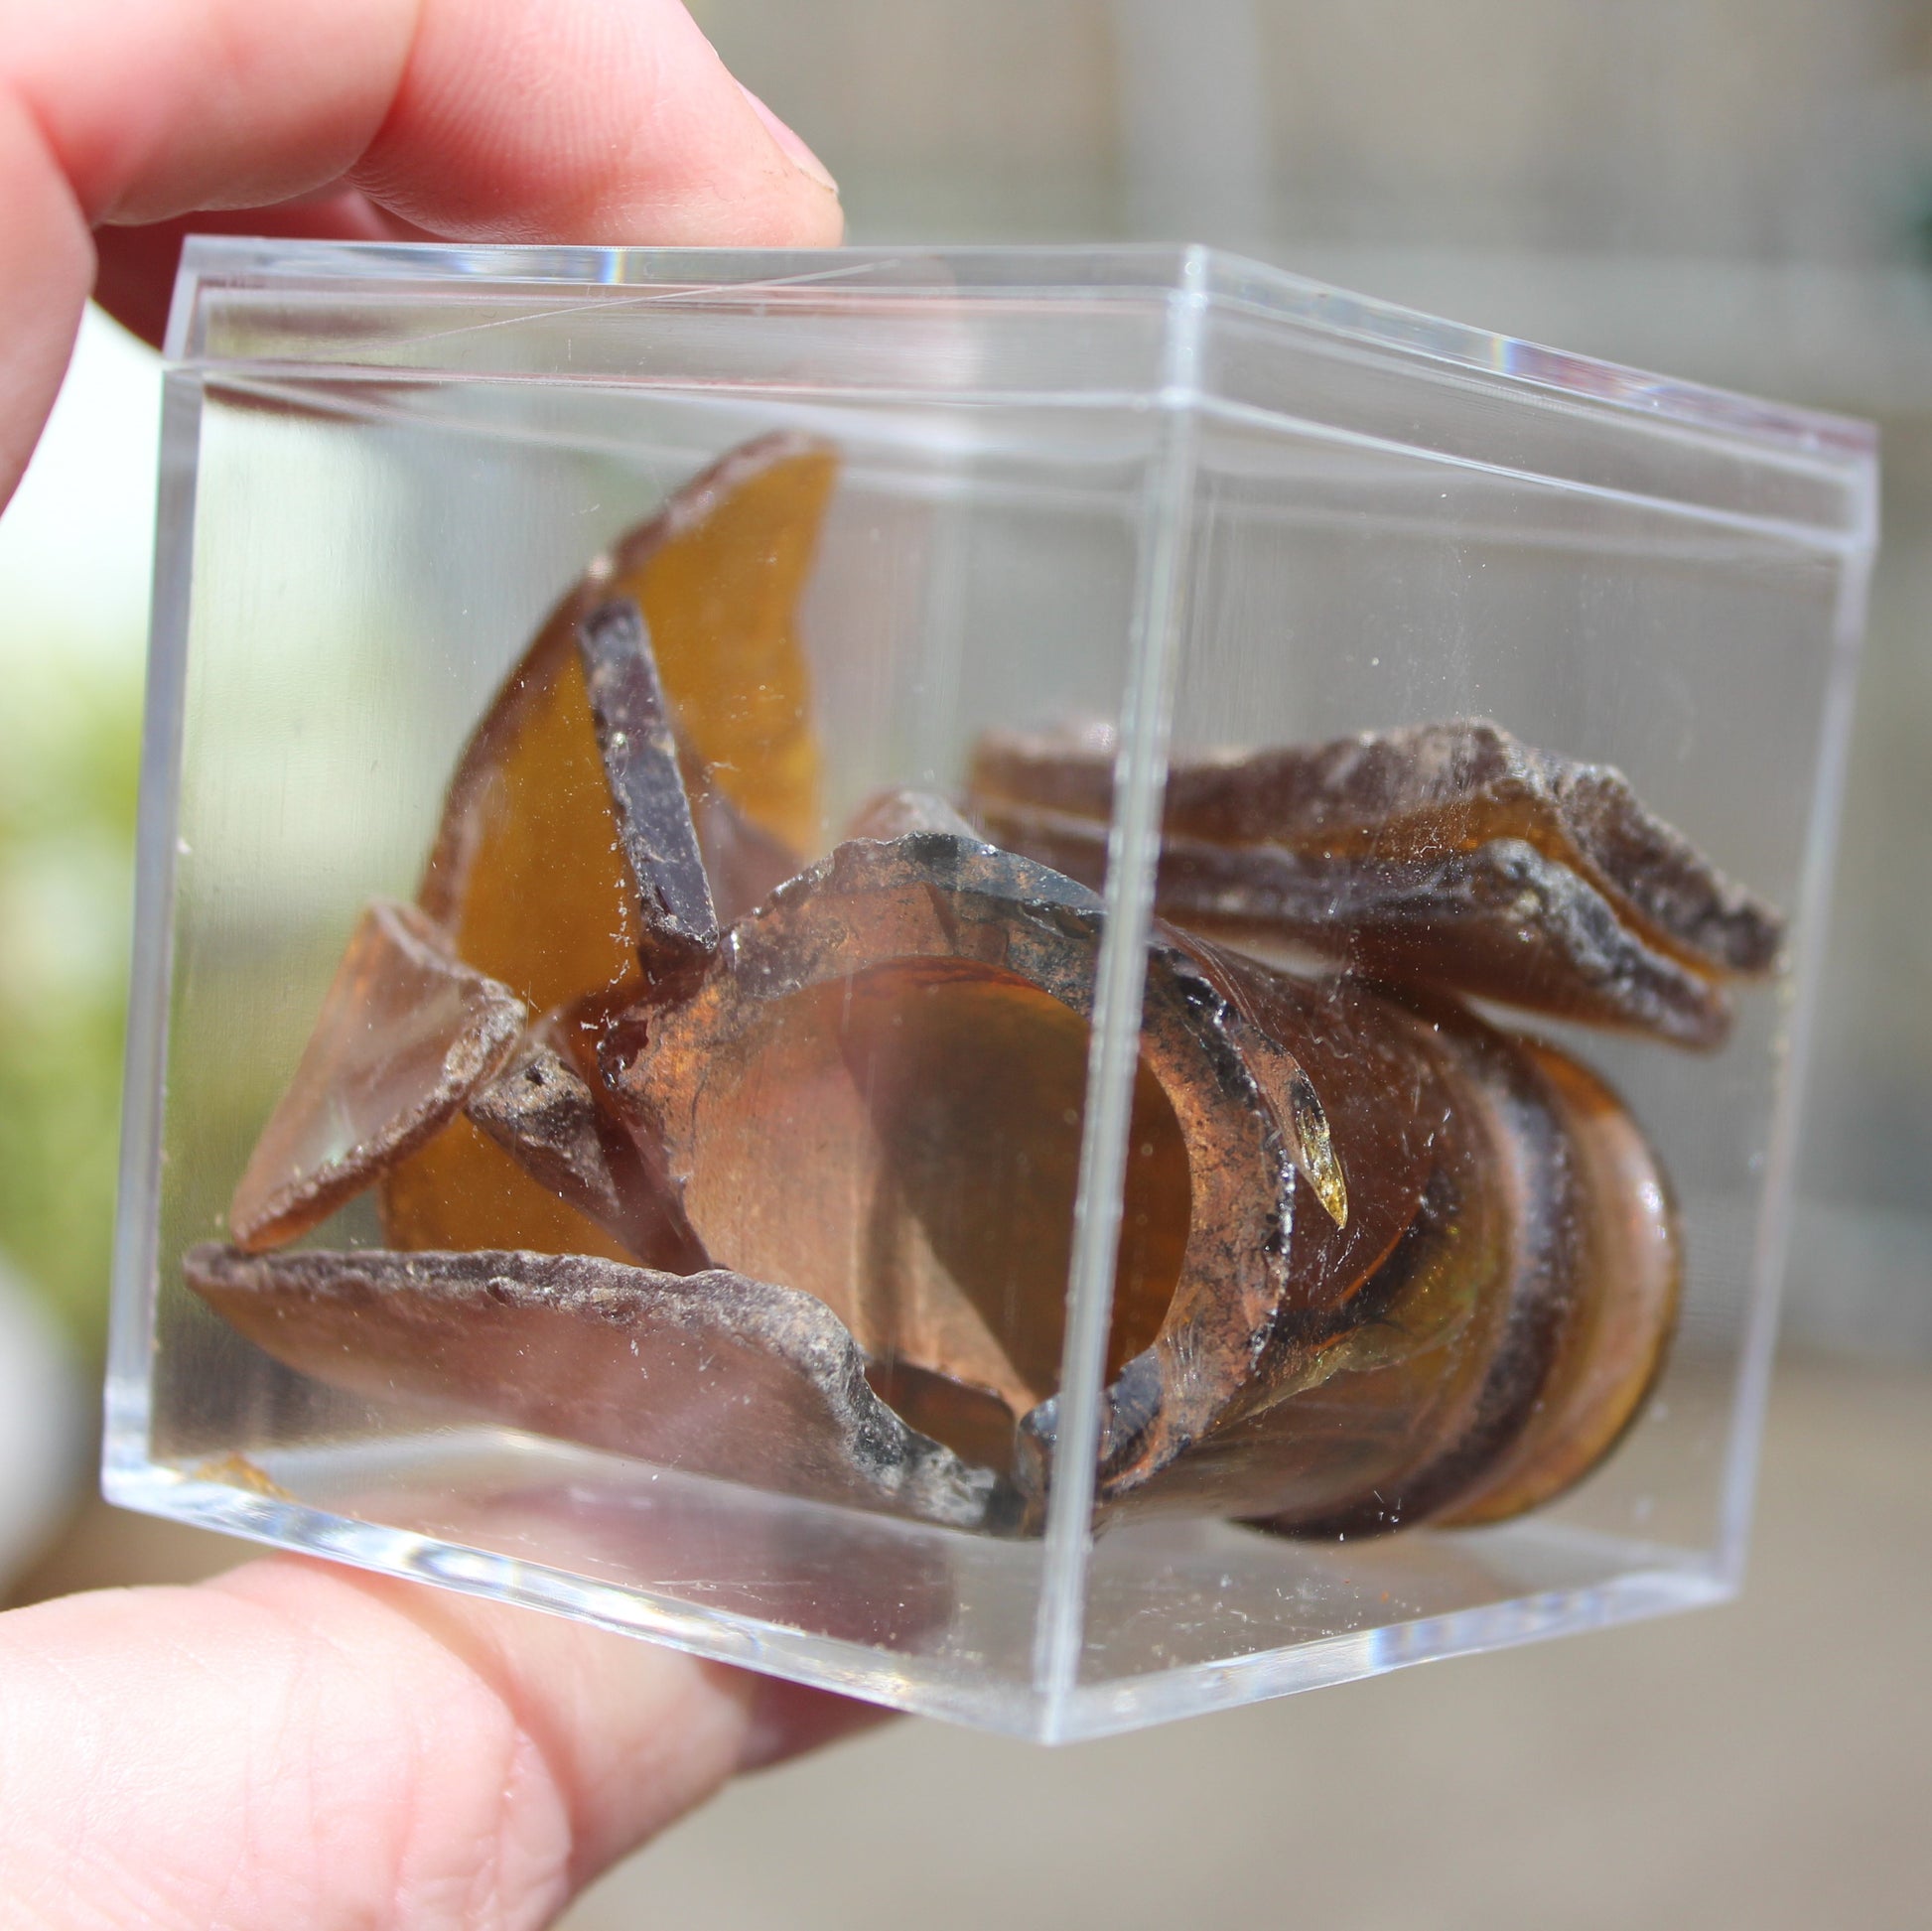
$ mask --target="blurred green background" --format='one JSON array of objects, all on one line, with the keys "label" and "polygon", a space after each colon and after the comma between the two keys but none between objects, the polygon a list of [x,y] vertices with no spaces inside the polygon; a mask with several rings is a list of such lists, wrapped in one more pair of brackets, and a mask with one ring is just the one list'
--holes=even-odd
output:
[{"label": "blurred green background", "polygon": [[56,418],[19,492],[0,520],[0,1256],[55,1307],[84,1358],[97,1351],[105,1323],[105,1286],[111,1246],[132,885],[132,859],[159,404],[157,358],[100,316],[90,315]]}]

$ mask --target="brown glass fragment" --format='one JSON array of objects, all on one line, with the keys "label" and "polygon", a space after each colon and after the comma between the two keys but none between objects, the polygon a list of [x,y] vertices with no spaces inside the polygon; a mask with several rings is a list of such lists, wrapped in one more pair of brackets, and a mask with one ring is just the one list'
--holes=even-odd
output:
[{"label": "brown glass fragment", "polygon": [[[1619,922],[1615,907],[1582,875],[1567,870],[1521,839],[1497,839],[1449,858],[1400,862],[1310,856],[1267,843],[1232,847],[1169,834],[1158,861],[1157,907],[1165,919],[1263,954],[1285,947],[1343,962],[1357,972],[1398,983],[1449,986],[1463,993],[1587,1024],[1636,1031],[1693,1049],[1714,1049],[1728,1036],[1733,1009],[1725,988]],[[987,832],[1003,843],[1092,884],[1104,879],[1108,843],[1105,823],[992,800],[979,808]]]},{"label": "brown glass fragment", "polygon": [[[1503,1313],[1507,1240],[1501,1205],[1485,1184],[1484,1161],[1492,1150],[1459,1106],[1444,1059],[1392,1018],[1386,1003],[1359,989],[1308,985],[1192,941],[1190,946],[1258,1027],[1328,1071],[1368,1050],[1356,1077],[1325,1085],[1337,1102],[1330,1129],[1350,1152],[1354,1211],[1343,1229],[1303,1214],[1288,1246],[1293,1285],[1276,1322],[1240,1363],[1227,1401],[1169,1448],[1172,1374],[1151,1354],[1129,1362],[1104,1392],[1097,1505],[1104,1511],[1259,1514],[1312,1480],[1324,1505],[1355,1508],[1402,1455],[1420,1457],[1464,1431]],[[1290,1397],[1322,1381],[1363,1348],[1402,1363],[1343,1429],[1322,1418],[1325,1396],[1296,1408]],[[1043,1463],[1056,1439],[1057,1405],[1048,1403],[1026,1421]]]},{"label": "brown glass fragment", "polygon": [[799,854],[748,820],[687,749],[681,752],[680,766],[714,906],[721,925],[735,923],[800,868]]},{"label": "brown glass fragment", "polygon": [[509,990],[449,956],[436,929],[413,907],[381,898],[364,910],[350,938],[291,1084],[265,1126],[229,1204],[229,1227],[237,1243],[250,1250],[273,1246],[307,1231],[439,1132],[509,1053],[528,1014]]},{"label": "brown glass fragment", "polygon": [[[1132,1362],[1107,1392],[1100,1504],[1120,1511],[1240,1514],[1282,1534],[1356,1536],[1430,1519],[1491,1520],[1535,1504],[1588,1472],[1637,1410],[1671,1330],[1681,1258],[1655,1156],[1602,1084],[1549,1047],[1508,1037],[1449,1004],[1418,1013],[1347,981],[1315,985],[1223,957],[1254,1023],[1286,1038],[1331,1098],[1330,1127],[1352,1155],[1356,1207],[1347,1230],[1299,1222],[1291,1265],[1308,1279],[1289,1305],[1314,1304],[1316,1317],[1284,1320],[1240,1396],[1180,1456],[1151,1467],[1134,1450],[1159,1402],[1145,1363]],[[1050,1440],[1050,1407],[1027,1425]]]},{"label": "brown glass fragment", "polygon": [[683,780],[674,731],[639,608],[625,598],[597,607],[584,618],[579,634],[589,705],[621,850],[637,901],[638,953],[646,984],[667,994],[699,973],[718,944],[719,925]]},{"label": "brown glass fragment", "polygon": [[522,1165],[533,1178],[607,1226],[622,1213],[619,1192],[599,1130],[598,1105],[592,1090],[556,1049],[539,1039],[527,1042],[505,1070],[474,1097],[468,1109],[470,1119]]},{"label": "brown glass fragment", "polygon": [[886,842],[916,832],[935,832],[973,842],[982,842],[978,831],[949,802],[930,793],[906,789],[897,789],[878,794],[868,800],[853,817],[846,830],[846,838]]},{"label": "brown glass fragment", "polygon": [[[1334,954],[1347,933],[1350,959],[1381,974],[1446,985],[1595,1023],[1632,1026],[1680,1043],[1708,1045],[1723,1039],[1729,1007],[1716,979],[1770,970],[1783,938],[1779,914],[1720,875],[1684,837],[1643,808],[1618,772],[1529,749],[1486,720],[1456,720],[1333,742],[1176,761],[1166,790],[1161,910],[1232,934],[1270,933]],[[1103,733],[988,736],[975,751],[970,785],[974,813],[995,833],[1084,863],[1075,828],[1107,819],[1114,756]],[[1440,898],[1440,933],[1429,909]]]},{"label": "brown glass fragment", "polygon": [[810,853],[821,841],[820,754],[811,719],[809,670],[797,632],[797,611],[816,551],[819,529],[838,474],[838,458],[829,445],[780,432],[733,451],[676,493],[660,514],[620,540],[591,576],[641,606],[678,727],[696,760],[746,821],[786,849]]},{"label": "brown glass fragment", "polygon": [[[817,756],[806,711],[807,683],[793,616],[837,464],[822,446],[780,436],[747,446],[708,471],[601,559],[557,606],[480,723],[458,763],[419,897],[461,956],[508,984],[538,1013],[613,995],[669,997],[701,967],[722,919],[736,918],[797,868],[783,834],[817,826]],[[656,1247],[639,1256],[572,1205],[537,1185],[469,1122],[458,1121],[383,1182],[385,1236],[398,1248],[488,1244],[669,1261],[679,1249]]]},{"label": "brown glass fragment", "polygon": [[620,1261],[636,1261],[626,1242],[529,1174],[521,1163],[465,1115],[459,1115],[438,1136],[383,1176],[378,1197],[384,1241],[396,1249],[456,1249],[476,1243],[496,1248],[512,1243],[518,1248],[555,1255],[584,1254]]},{"label": "brown glass fragment", "polygon": [[281,1502],[295,1502],[299,1499],[247,1456],[237,1451],[232,1450],[197,1464],[188,1470],[189,1479],[237,1488]]},{"label": "brown glass fragment", "polygon": [[[1046,869],[951,831],[915,829],[889,840],[850,840],[739,924],[691,1000],[660,1017],[618,1084],[643,1132],[661,1144],[693,1230],[720,1263],[800,1286],[832,1307],[890,1377],[908,1369],[1000,1396],[1016,1418],[1035,1408],[1057,1378],[1100,902],[1093,894]],[[1165,1465],[1240,1395],[1256,1352],[1285,1317],[1319,1319],[1314,1308],[1290,1309],[1287,1231],[1295,1153],[1294,1060],[1278,1042],[1262,1042],[1185,947],[1158,935],[1150,955],[1108,1370],[1148,1355],[1162,1395],[1139,1448],[1148,1467]],[[945,807],[905,798],[868,811],[868,825],[945,823]],[[1319,1121],[1319,1104],[1302,1081],[1304,1120]]]},{"label": "brown glass fragment", "polygon": [[[1454,1131],[1468,1150],[1468,1161],[1442,1193],[1427,1197],[1383,1310],[1372,1329],[1328,1341],[1302,1369],[1312,1385],[1282,1403],[1272,1439],[1285,1452],[1270,1470],[1283,1502],[1267,1526],[1302,1534],[1367,1534],[1438,1516],[1464,1496],[1520,1439],[1534,1416],[1583,1299],[1595,1288],[1582,1229],[1592,1208],[1559,1108],[1532,1055],[1506,1035],[1446,1008],[1434,1019],[1414,1021],[1413,1038],[1441,1067]],[[1307,1486],[1290,1481],[1303,1443],[1323,1453]],[[1437,1326],[1446,1305],[1461,1313],[1454,1326]]]},{"label": "brown glass fragment", "polygon": [[617,830],[608,775],[599,750],[575,628],[552,621],[501,689],[469,743],[449,786],[441,825],[419,893],[419,902],[461,957],[512,987],[533,1011],[545,1012],[591,991],[635,979],[640,932],[636,889]]},{"label": "brown glass fragment", "polygon": [[604,1027],[595,1007],[552,1015],[529,1031],[505,1068],[470,1098],[466,1114],[534,1180],[614,1238],[622,1255],[663,1271],[688,1274],[706,1268],[708,1258],[677,1207],[660,1156],[628,1133],[613,1109],[596,1057]]},{"label": "brown glass fragment", "polygon": [[809,679],[795,617],[838,465],[830,449],[797,436],[764,437],[725,456],[593,562],[552,611],[479,724],[458,763],[419,896],[426,910],[450,929],[460,952],[518,989],[535,1010],[547,1010],[628,974],[637,930],[613,824],[613,799],[593,730],[578,635],[587,616],[618,598],[637,604],[647,626],[657,681],[674,728],[716,907],[728,921],[790,872],[819,836],[819,757],[809,718]]},{"label": "brown glass fragment", "polygon": [[1515,1443],[1494,1460],[1442,1518],[1454,1526],[1501,1520],[1540,1506],[1587,1475],[1615,1446],[1642,1408],[1660,1373],[1676,1323],[1682,1276],[1682,1242],[1666,1177],[1642,1132],[1600,1080],[1568,1057],[1533,1042],[1525,1043],[1564,1118],[1568,1145],[1579,1171],[1585,1256],[1580,1272],[1580,1294],[1534,1413]]},{"label": "brown glass fragment", "polygon": [[258,1257],[209,1243],[190,1250],[183,1263],[189,1286],[233,1326],[285,1364],[375,1400],[407,1398],[672,1467],[814,1499],[888,1511],[962,1529],[1000,1526],[1002,1489],[994,1476],[908,1429],[874,1395],[849,1332],[812,1297],[718,1270],[676,1277],[588,1257],[509,1252],[417,1253],[305,1251]]}]

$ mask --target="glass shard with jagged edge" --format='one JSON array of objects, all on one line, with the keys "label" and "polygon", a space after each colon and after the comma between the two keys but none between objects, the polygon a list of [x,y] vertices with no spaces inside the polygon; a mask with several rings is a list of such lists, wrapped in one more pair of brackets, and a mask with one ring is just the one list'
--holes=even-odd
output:
[{"label": "glass shard with jagged edge", "polygon": [[231,1199],[227,1220],[235,1242],[250,1250],[271,1246],[305,1233],[443,1129],[511,1052],[528,1011],[510,990],[450,956],[436,927],[415,908],[393,900],[376,900],[363,912],[354,929],[294,1077],[263,1130]]},{"label": "glass shard with jagged edge", "polygon": [[[1718,872],[1682,835],[1643,806],[1619,772],[1530,749],[1487,720],[1462,719],[1336,741],[1176,760],[1169,775],[1156,902],[1164,917],[1249,947],[1296,946],[1399,983],[1436,985],[1584,1023],[1638,1031],[1682,1046],[1713,1050],[1727,1037],[1733,1013],[1726,981],[1769,972],[1783,942],[1780,915]],[[1105,731],[1054,734],[990,733],[975,750],[969,784],[971,811],[993,837],[1085,879],[1103,871],[1114,754]]]},{"label": "glass shard with jagged edge", "polygon": [[[838,465],[823,445],[776,436],[728,455],[586,570],[478,724],[451,782],[417,909],[378,904],[359,927],[307,1058],[237,1191],[233,1248],[196,1248],[186,1275],[207,1303],[292,1367],[367,1396],[388,1391],[666,1465],[984,1533],[1037,1532],[1054,1459],[1116,749],[1107,731],[986,734],[971,757],[964,807],[922,790],[879,793],[821,858],[820,758],[796,617]],[[1567,1051],[1478,1018],[1463,995],[1709,1050],[1727,1034],[1732,985],[1776,964],[1782,922],[1638,802],[1618,773],[1528,748],[1484,720],[1177,761],[1167,792],[1104,1367],[1096,1513],[1222,1515],[1277,1534],[1323,1537],[1507,1518],[1581,1481],[1625,1433],[1660,1371],[1682,1292],[1682,1242],[1667,1174],[1617,1095]],[[374,1178],[391,1252],[258,1255]]]},{"label": "glass shard with jagged edge", "polygon": [[188,1283],[234,1326],[290,1366],[377,1400],[398,1395],[673,1467],[960,1528],[983,1527],[999,1496],[992,1478],[907,1427],[874,1395],[851,1337],[815,1298],[714,1269],[677,1277],[591,1257],[512,1252],[295,1252],[251,1257],[231,1247],[197,1246],[184,1259]]},{"label": "glass shard with jagged edge", "polygon": [[[513,987],[538,1014],[688,973],[716,939],[716,916],[735,917],[792,872],[817,833],[819,767],[795,614],[838,464],[825,446],[782,435],[732,452],[595,561],[554,610],[477,727],[455,772],[418,898],[460,955]],[[384,1180],[385,1236],[397,1247],[450,1248],[485,1238],[490,1244],[642,1259],[574,1205],[539,1187],[491,1138],[465,1120]],[[619,615],[586,631],[596,613],[637,607],[650,636]],[[668,847],[695,836],[701,864],[670,856]],[[701,913],[692,895],[709,889],[711,902]]]}]

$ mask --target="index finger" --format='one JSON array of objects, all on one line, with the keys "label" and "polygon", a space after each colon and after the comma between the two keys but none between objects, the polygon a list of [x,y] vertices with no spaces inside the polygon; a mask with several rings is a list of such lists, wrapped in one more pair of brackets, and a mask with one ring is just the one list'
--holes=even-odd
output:
[{"label": "index finger", "polygon": [[678,0],[0,0],[0,502],[11,492],[58,386],[94,269],[91,228],[284,202],[345,181],[408,223],[448,238],[714,245],[832,245],[843,227],[831,180],[737,84]]},{"label": "index finger", "polygon": [[742,1771],[832,1739],[883,1713],[565,1620],[313,1563],[274,1557],[193,1589],[97,1590],[0,1614],[0,1922],[151,1927],[502,1926],[547,1924],[582,1885]]}]

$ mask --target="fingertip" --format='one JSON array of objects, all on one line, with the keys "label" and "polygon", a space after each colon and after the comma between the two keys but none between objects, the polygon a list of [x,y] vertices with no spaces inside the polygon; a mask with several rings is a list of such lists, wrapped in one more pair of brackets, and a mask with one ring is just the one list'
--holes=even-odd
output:
[{"label": "fingertip", "polygon": [[0,509],[5,506],[27,465],[70,359],[94,264],[84,220],[32,116],[0,88],[0,181],[8,185],[0,198]]},{"label": "fingertip", "polygon": [[737,1774],[748,1774],[773,1767],[891,1720],[897,1714],[888,1709],[781,1679],[755,1679],[750,1696],[743,1738],[736,1765]]},{"label": "fingertip", "polygon": [[781,153],[813,183],[837,198],[840,192],[835,178],[806,143],[787,123],[780,119],[760,97],[740,81],[741,90]]},{"label": "fingertip", "polygon": [[822,1691],[749,1672],[558,1616],[289,1554],[278,1554],[230,1572],[204,1586],[268,1607],[362,1657],[367,1672],[370,1658],[424,1639],[488,1691],[549,1767],[571,1822],[573,1883],[582,1884],[704,1801],[731,1777],[785,1762],[882,1721],[891,1713]]},{"label": "fingertip", "polygon": [[840,240],[844,222],[828,175],[791,131],[787,144],[729,71],[678,0],[506,0],[486,13],[446,0],[425,0],[410,56],[384,123],[351,173],[356,186],[410,222],[453,238],[580,242],[620,245],[827,246]]},{"label": "fingertip", "polygon": [[140,339],[158,348],[163,345],[183,244],[190,234],[226,234],[362,241],[425,239],[351,191],[328,191],[321,195],[262,207],[206,211],[144,226],[104,226],[93,231],[97,261],[92,296],[97,305]]}]

